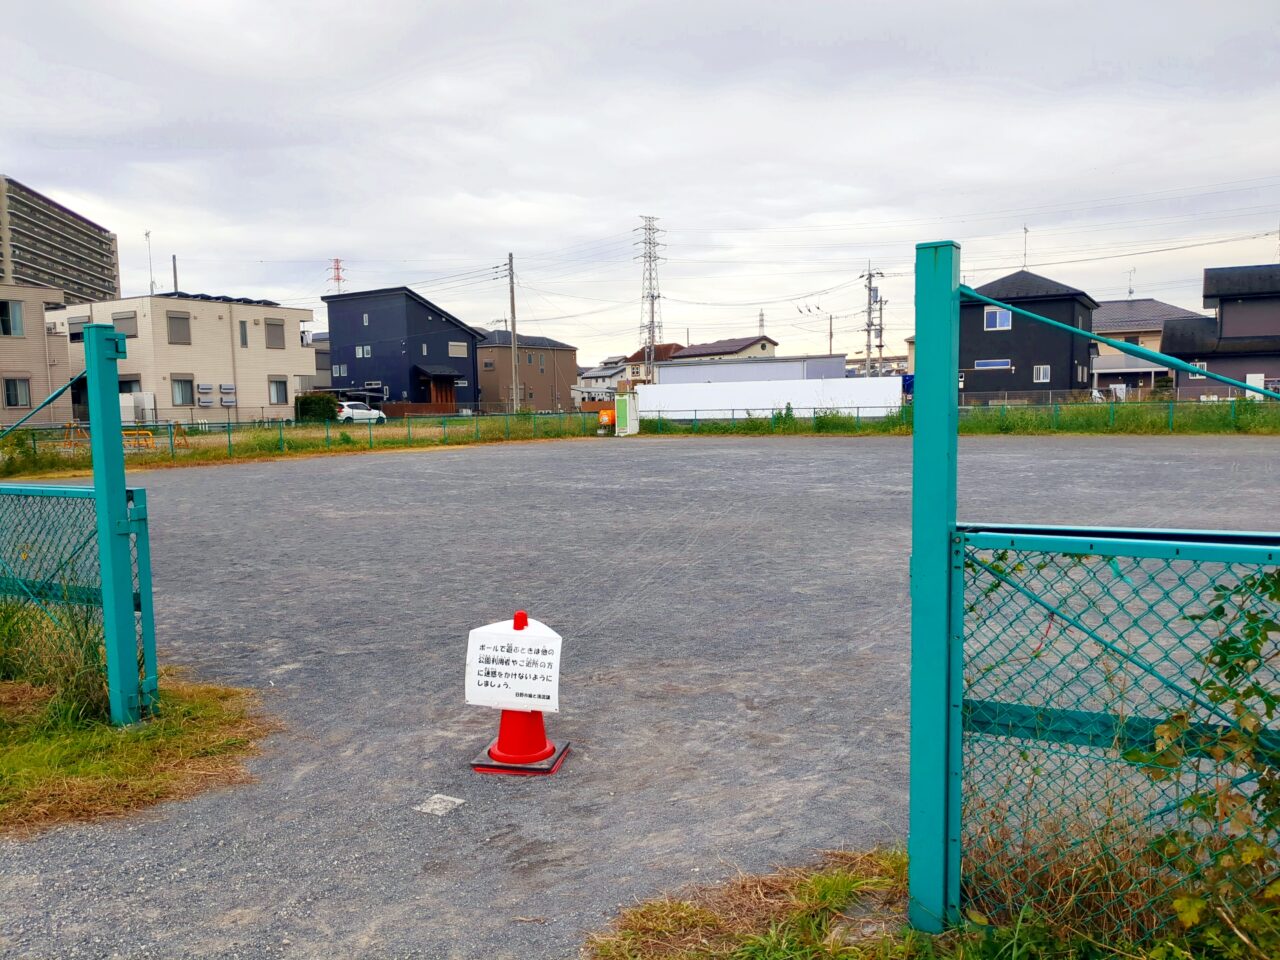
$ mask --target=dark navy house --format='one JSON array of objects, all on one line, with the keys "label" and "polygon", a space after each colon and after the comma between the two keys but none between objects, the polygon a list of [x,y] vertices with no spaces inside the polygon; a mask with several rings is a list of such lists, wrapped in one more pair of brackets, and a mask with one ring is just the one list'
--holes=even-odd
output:
[{"label": "dark navy house", "polygon": [[[1088,339],[1016,315],[1006,310],[971,301],[961,305],[959,347],[961,394],[1016,391],[1077,391],[1089,389],[1093,347]],[[978,293],[1087,332],[1092,332],[1092,315],[1098,304],[1085,292],[1044,277],[1022,270],[975,288]]]},{"label": "dark navy house", "polygon": [[475,408],[478,395],[476,347],[485,335],[405,286],[324,296],[328,309],[332,387],[351,396],[366,396],[375,403],[384,398],[393,403],[431,404],[440,413]]}]

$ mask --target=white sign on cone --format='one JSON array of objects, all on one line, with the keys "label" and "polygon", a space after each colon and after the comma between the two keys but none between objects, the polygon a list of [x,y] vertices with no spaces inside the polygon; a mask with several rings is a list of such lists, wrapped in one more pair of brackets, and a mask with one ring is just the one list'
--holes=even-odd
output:
[{"label": "white sign on cone", "polygon": [[465,703],[507,710],[558,712],[558,685],[562,637],[542,622],[529,618],[526,627],[516,630],[514,618],[470,630],[466,661]]}]

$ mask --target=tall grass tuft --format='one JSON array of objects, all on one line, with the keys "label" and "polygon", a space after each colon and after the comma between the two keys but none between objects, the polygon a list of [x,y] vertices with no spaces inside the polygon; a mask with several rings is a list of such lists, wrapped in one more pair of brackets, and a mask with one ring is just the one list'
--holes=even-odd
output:
[{"label": "tall grass tuft", "polygon": [[98,608],[77,604],[62,604],[50,611],[28,600],[0,598],[0,680],[25,683],[49,691],[46,711],[51,719],[73,722],[107,720],[110,713],[106,676],[103,622]]}]

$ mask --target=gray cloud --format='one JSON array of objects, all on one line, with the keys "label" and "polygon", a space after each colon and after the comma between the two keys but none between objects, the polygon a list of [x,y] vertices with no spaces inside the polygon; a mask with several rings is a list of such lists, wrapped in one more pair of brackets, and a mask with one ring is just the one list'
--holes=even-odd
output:
[{"label": "gray cloud", "polygon": [[[787,351],[825,349],[825,326],[788,300],[838,314],[837,349],[853,352],[861,290],[848,283],[870,259],[883,270],[892,348],[910,329],[912,243],[947,235],[964,241],[966,270],[976,282],[1021,265],[1024,222],[1030,227],[1028,262],[1099,297],[1122,296],[1132,266],[1139,293],[1197,307],[1199,270],[1208,265],[1275,259],[1275,238],[1140,255],[1141,250],[1277,230],[1280,176],[1274,161],[1280,141],[1280,10],[1275,3],[1036,3],[1032,4],[632,3],[404,3],[44,3],[9,12],[11,46],[0,142],[6,172],[52,194],[120,233],[126,289],[146,289],[144,230],[152,230],[158,264],[177,252],[185,287],[313,302],[326,290],[326,258],[344,257],[353,287],[442,278],[517,255],[523,319],[581,347],[584,361],[636,346],[639,276],[630,237],[639,213],[657,214],[669,231],[662,277],[669,337],[703,339],[754,329],[758,301]],[[506,312],[502,284],[452,281],[425,291],[465,318],[483,324]],[[803,295],[845,283],[829,296]]]}]

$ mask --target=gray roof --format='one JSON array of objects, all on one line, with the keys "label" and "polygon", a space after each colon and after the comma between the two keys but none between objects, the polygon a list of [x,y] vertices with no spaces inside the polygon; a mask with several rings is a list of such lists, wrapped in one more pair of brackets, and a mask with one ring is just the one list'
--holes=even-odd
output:
[{"label": "gray roof", "polygon": [[1097,304],[1088,294],[1078,289],[1024,270],[1020,270],[976,288],[976,292],[993,299],[1004,301],[1034,299],[1052,299],[1073,297],[1085,301],[1087,305],[1096,308]]},{"label": "gray roof", "polygon": [[607,377],[616,375],[626,370],[625,365],[619,365],[607,366],[604,365],[582,371],[580,376],[584,378],[589,377]]},{"label": "gray roof", "polygon": [[[518,348],[560,349],[577,350],[573,346],[550,338],[533,335],[525,335],[517,333]],[[489,330],[479,329],[485,335],[483,340],[477,345],[481,347],[511,347],[511,335],[509,330]]]},{"label": "gray roof", "polygon": [[736,353],[761,341],[767,341],[777,347],[778,343],[770,337],[761,335],[751,337],[729,338],[707,343],[690,345],[672,354],[670,359],[683,359]]},{"label": "gray roof", "polygon": [[1265,264],[1260,265],[1214,268],[1205,268],[1203,285],[1204,307],[1215,307],[1219,298],[1226,297],[1280,296],[1280,264]]},{"label": "gray roof", "polygon": [[1166,320],[1180,318],[1193,318],[1203,316],[1177,306],[1149,298],[1101,301],[1093,314],[1093,332],[1103,334],[1114,332],[1157,332],[1162,331]]}]

